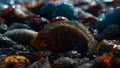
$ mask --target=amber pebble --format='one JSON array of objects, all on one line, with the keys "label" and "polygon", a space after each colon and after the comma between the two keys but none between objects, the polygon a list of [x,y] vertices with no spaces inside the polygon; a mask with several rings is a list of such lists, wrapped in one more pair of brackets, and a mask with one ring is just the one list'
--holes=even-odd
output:
[{"label": "amber pebble", "polygon": [[13,55],[6,57],[4,61],[2,62],[8,65],[10,64],[13,65],[13,68],[26,68],[30,63],[28,59],[26,57],[18,55]]}]

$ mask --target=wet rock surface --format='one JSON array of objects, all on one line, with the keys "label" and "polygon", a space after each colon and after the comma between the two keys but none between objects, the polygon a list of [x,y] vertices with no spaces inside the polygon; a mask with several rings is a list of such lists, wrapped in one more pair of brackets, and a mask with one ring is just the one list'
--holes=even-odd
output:
[{"label": "wet rock surface", "polygon": [[[12,0],[10,4],[0,4],[0,58],[0,68],[120,68],[120,30],[119,26],[120,26],[119,22],[120,8],[117,8],[119,1],[115,0],[114,3],[115,6],[106,5],[106,4],[106,2],[100,2],[100,3],[104,3],[105,5],[101,4],[100,5],[99,2],[93,0],[86,1],[88,0],[80,1],[74,0],[71,4],[67,4],[68,2],[64,3],[59,1],[55,1],[51,0],[50,2],[45,3],[44,4],[45,0],[41,0],[32,2],[30,1],[27,3],[22,3],[22,4],[15,0],[15,1],[12,5]],[[33,4],[36,3],[36,5]]]}]

